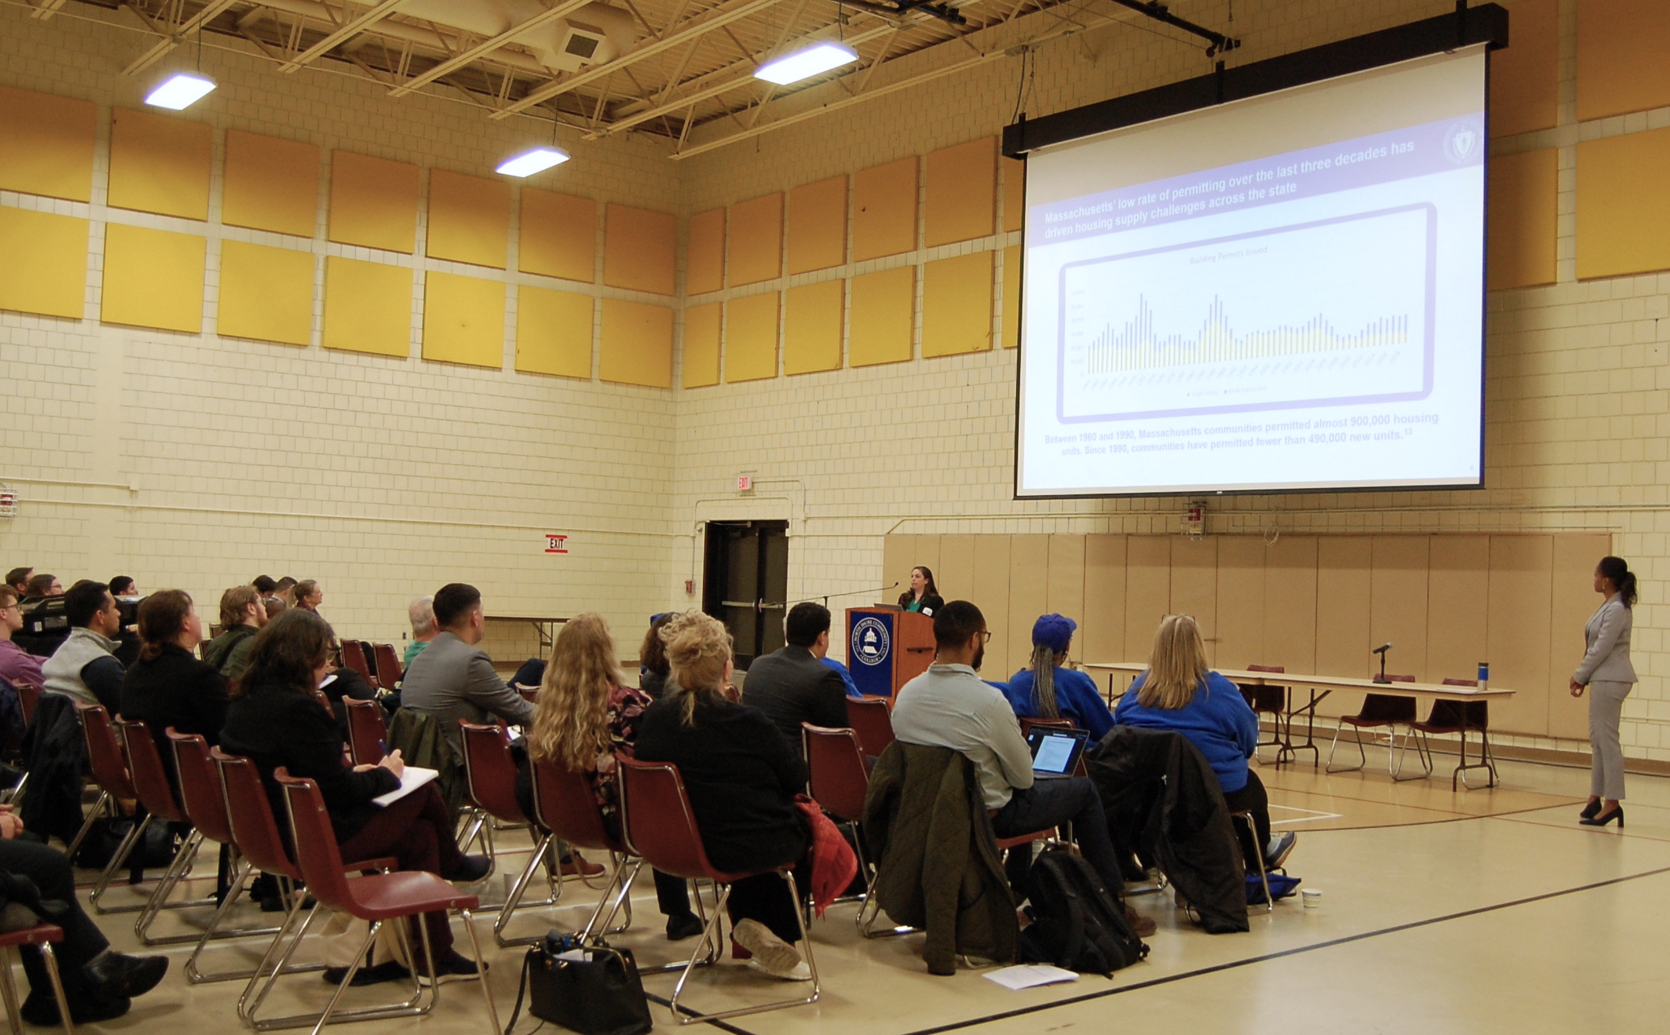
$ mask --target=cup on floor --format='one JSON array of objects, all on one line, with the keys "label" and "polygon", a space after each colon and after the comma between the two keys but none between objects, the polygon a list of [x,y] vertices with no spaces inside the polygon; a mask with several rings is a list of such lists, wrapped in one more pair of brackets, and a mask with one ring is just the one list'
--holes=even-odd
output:
[{"label": "cup on floor", "polygon": [[1309,889],[1301,889],[1302,904],[1305,909],[1313,909],[1320,908],[1322,904],[1322,890],[1311,888]]}]

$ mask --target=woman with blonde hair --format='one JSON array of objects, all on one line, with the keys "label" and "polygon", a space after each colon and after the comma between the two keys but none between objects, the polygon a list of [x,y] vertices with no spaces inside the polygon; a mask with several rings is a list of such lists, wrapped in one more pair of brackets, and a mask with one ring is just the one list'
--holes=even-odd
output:
[{"label": "woman with blonde hair", "polygon": [[1231,812],[1251,810],[1257,834],[1256,845],[1238,828],[1249,866],[1256,863],[1255,850],[1263,855],[1267,870],[1280,866],[1293,849],[1297,837],[1291,831],[1272,839],[1266,791],[1259,777],[1247,766],[1258,742],[1258,720],[1234,684],[1208,667],[1204,644],[1196,620],[1189,615],[1167,615],[1157,629],[1149,667],[1133,683],[1115,709],[1114,719],[1120,725],[1182,733],[1197,747],[1215,772]]},{"label": "woman with blonde hair", "polygon": [[796,902],[773,870],[789,863],[797,864],[797,886],[805,890],[810,831],[794,800],[804,788],[808,772],[798,753],[763,712],[736,702],[730,679],[732,668],[731,638],[721,622],[695,610],[674,615],[661,631],[671,672],[666,693],[644,714],[637,733],[636,758],[677,764],[689,796],[709,860],[718,870],[759,874],[733,883],[728,903],[735,943],[745,949],[762,972],[787,980],[810,980],[810,970],[794,943],[801,938]]}]

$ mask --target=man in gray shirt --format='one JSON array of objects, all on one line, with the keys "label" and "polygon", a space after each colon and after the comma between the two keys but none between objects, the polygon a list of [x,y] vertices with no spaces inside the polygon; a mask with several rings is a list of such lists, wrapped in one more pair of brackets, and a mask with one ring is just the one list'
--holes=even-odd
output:
[{"label": "man in gray shirt", "polygon": [[432,605],[438,632],[429,646],[412,660],[401,683],[401,707],[435,715],[456,751],[459,747],[459,718],[474,724],[491,721],[491,716],[499,716],[512,724],[531,725],[536,708],[499,678],[487,653],[477,646],[484,634],[484,617],[480,592],[471,585],[454,583],[442,587],[434,596]]},{"label": "man in gray shirt", "polygon": [[[951,601],[934,614],[935,664],[900,688],[892,714],[894,737],[907,743],[952,748],[971,760],[998,838],[1015,837],[1069,823],[1083,856],[1099,873],[1111,894],[1119,896],[1123,888],[1123,872],[1107,831],[1106,820],[1095,784],[1083,777],[1035,779],[1030,751],[1011,707],[1003,693],[977,676],[990,635],[979,608],[967,601]],[[1006,869],[1017,895],[1025,898],[1032,852],[1021,848],[1010,851]]]}]

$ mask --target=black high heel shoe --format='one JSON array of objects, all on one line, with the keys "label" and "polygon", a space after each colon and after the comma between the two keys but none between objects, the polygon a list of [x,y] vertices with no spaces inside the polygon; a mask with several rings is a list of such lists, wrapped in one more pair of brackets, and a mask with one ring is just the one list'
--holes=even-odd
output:
[{"label": "black high heel shoe", "polygon": [[1585,820],[1594,818],[1599,812],[1602,806],[1601,800],[1597,799],[1586,804],[1580,813],[1580,819]]},{"label": "black high heel shoe", "polygon": [[1579,820],[1582,825],[1602,827],[1607,825],[1616,819],[1620,828],[1624,828],[1624,819],[1623,810],[1621,804],[1610,813],[1600,814],[1595,817]]}]

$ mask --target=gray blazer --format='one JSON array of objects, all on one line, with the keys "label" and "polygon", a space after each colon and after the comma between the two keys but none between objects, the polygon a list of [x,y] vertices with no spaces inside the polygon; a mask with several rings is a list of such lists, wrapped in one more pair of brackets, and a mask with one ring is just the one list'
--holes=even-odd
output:
[{"label": "gray blazer", "polygon": [[1638,679],[1630,659],[1629,648],[1634,613],[1615,595],[1600,606],[1588,621],[1585,631],[1587,651],[1573,678],[1581,685],[1587,685],[1594,681],[1636,683]]},{"label": "gray blazer", "polygon": [[497,715],[514,724],[530,725],[536,709],[498,676],[488,655],[479,648],[466,643],[453,633],[442,631],[411,663],[404,675],[401,688],[401,706],[434,715],[440,721],[448,739],[456,748],[459,740],[458,719],[462,718],[474,724],[491,721],[490,716]]}]

